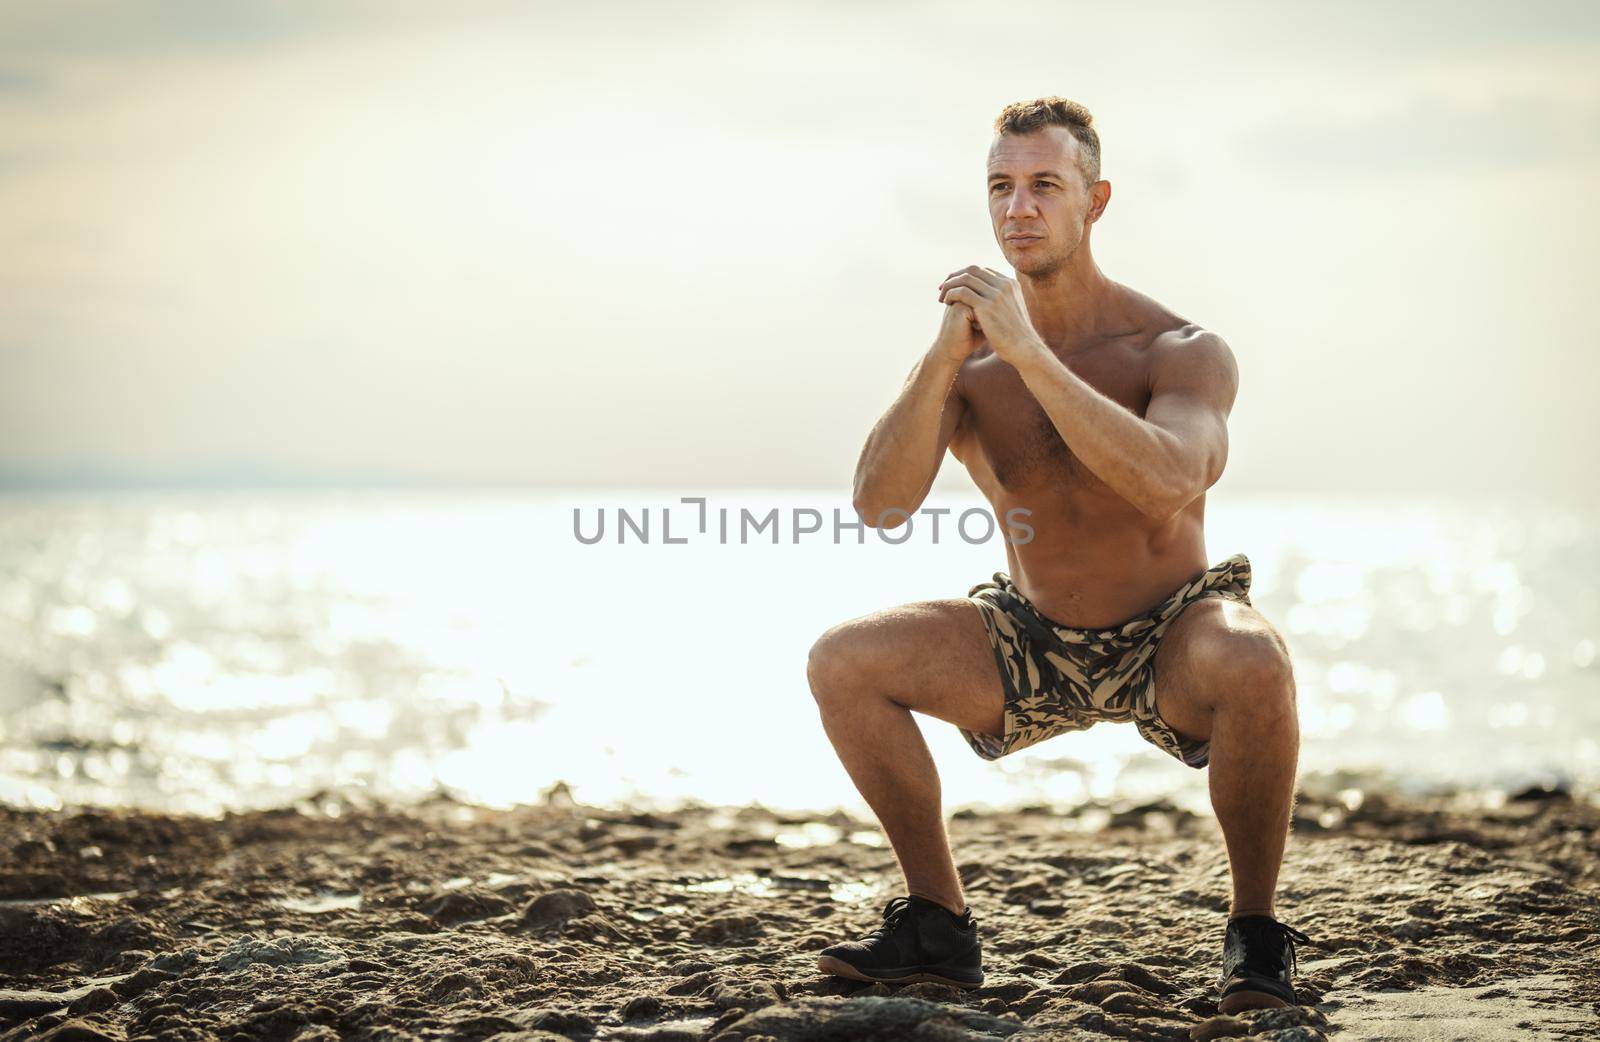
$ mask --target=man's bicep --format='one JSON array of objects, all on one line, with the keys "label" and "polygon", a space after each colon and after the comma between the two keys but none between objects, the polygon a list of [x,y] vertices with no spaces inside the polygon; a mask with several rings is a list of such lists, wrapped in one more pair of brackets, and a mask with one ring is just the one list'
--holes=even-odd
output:
[{"label": "man's bicep", "polygon": [[1230,348],[1218,335],[1203,331],[1168,344],[1152,375],[1151,396],[1144,419],[1174,436],[1192,480],[1198,483],[1196,494],[1217,481],[1226,462],[1228,447],[1227,419],[1238,393],[1238,370]]}]

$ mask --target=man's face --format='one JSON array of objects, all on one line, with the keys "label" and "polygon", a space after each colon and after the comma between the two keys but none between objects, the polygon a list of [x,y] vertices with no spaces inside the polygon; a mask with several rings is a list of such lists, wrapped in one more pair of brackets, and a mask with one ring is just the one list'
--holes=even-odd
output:
[{"label": "man's face", "polygon": [[1050,125],[1028,134],[999,134],[993,142],[988,159],[988,201],[994,233],[1004,255],[1019,274],[1037,278],[1047,277],[1069,262],[1084,236],[1093,200],[1080,163],[1079,143],[1067,128]]}]

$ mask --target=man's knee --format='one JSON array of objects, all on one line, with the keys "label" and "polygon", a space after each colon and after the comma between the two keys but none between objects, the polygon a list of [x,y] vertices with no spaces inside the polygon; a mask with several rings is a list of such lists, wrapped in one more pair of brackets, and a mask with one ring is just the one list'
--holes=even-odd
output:
[{"label": "man's knee", "polygon": [[1270,632],[1257,632],[1239,640],[1235,649],[1235,670],[1254,688],[1282,692],[1288,699],[1293,697],[1293,667],[1287,649],[1276,635]]},{"label": "man's knee", "polygon": [[1004,696],[982,620],[971,603],[920,602],[886,609],[832,626],[815,641],[808,656],[807,675],[813,695],[823,708],[852,708],[885,700],[901,707],[963,724],[1001,704]]},{"label": "man's knee", "polygon": [[819,704],[825,704],[828,700],[839,697],[847,688],[857,669],[851,664],[855,656],[853,649],[855,642],[851,635],[849,623],[841,623],[825,631],[813,644],[808,655],[807,676],[811,692]]},{"label": "man's knee", "polygon": [[1293,712],[1295,697],[1292,661],[1282,640],[1270,629],[1261,628],[1241,631],[1229,631],[1211,636],[1205,654],[1222,700],[1234,700],[1250,704],[1258,710],[1281,709]]},{"label": "man's knee", "polygon": [[1177,652],[1178,664],[1192,686],[1208,692],[1213,706],[1236,702],[1249,704],[1259,711],[1279,707],[1294,710],[1294,683],[1292,662],[1282,636],[1256,611],[1242,606],[1218,604],[1200,613],[1183,632]]}]

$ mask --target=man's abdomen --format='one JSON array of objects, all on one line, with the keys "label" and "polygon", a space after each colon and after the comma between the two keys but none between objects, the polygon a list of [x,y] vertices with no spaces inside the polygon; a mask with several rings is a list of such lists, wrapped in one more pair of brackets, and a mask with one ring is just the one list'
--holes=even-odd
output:
[{"label": "man's abdomen", "polygon": [[[1034,532],[1031,542],[1007,546],[1011,577],[1021,591],[1040,611],[1065,627],[1108,628],[1149,609],[1208,566],[1202,523],[1203,497],[1173,519],[1157,523],[1141,515],[1131,518],[1119,511],[1116,516],[1088,517],[1081,511],[1035,510],[1025,519]],[[1000,517],[1006,509],[1027,505],[1019,502],[1000,509]]]}]

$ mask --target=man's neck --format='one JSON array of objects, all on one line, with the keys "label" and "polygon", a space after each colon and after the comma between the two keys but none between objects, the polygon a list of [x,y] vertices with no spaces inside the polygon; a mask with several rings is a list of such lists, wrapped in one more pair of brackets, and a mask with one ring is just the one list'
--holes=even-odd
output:
[{"label": "man's neck", "polygon": [[1018,272],[1018,281],[1032,325],[1049,347],[1060,349],[1093,338],[1106,326],[1107,312],[1115,310],[1115,286],[1099,271],[1085,242],[1074,254],[1068,263],[1048,276],[1037,279]]}]

